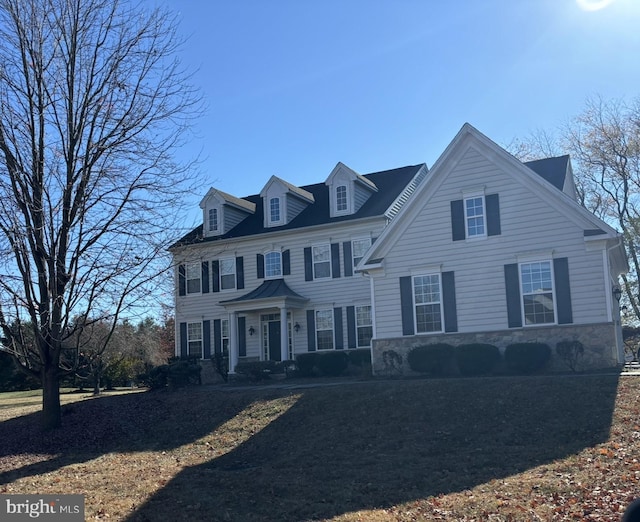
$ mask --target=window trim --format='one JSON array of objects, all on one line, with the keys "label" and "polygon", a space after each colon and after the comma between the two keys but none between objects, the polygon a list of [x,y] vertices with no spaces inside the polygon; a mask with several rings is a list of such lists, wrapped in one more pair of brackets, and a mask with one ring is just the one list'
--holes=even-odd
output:
[{"label": "window trim", "polygon": [[[264,265],[264,279],[278,279],[283,278],[283,273],[282,252],[279,250],[271,250],[263,253]],[[270,255],[271,254],[277,254],[279,261],[279,274],[269,275],[267,268],[268,266],[267,261]]]},{"label": "window trim", "polygon": [[[444,333],[445,331],[444,304],[443,299],[442,276],[442,272],[426,272],[418,274],[411,274],[412,304],[413,321],[415,334],[437,334]],[[432,277],[437,275],[438,286],[439,301],[432,301],[428,303],[416,303],[416,279],[424,277]],[[419,329],[417,306],[432,305],[436,303],[439,307],[440,317],[440,330],[427,331],[429,330],[421,331]]]},{"label": "window trim", "polygon": [[216,233],[219,232],[219,211],[217,207],[212,207],[214,208],[209,208],[208,213],[208,232]]},{"label": "window trim", "polygon": [[[465,239],[470,240],[484,239],[488,237],[487,222],[487,213],[486,198],[484,192],[466,193],[463,198],[464,223],[465,229]],[[468,214],[467,201],[480,199],[482,203],[482,222],[483,232],[480,234],[471,234],[470,223],[468,222],[472,219],[477,218],[477,216],[469,216]]]},{"label": "window trim", "polygon": [[[237,272],[236,257],[224,257],[218,259],[218,269],[219,287],[220,291],[232,291],[237,289]],[[223,276],[230,276],[231,274],[233,277],[233,286],[228,288],[223,288]],[[232,268],[232,272],[223,274],[223,262],[228,261]]]},{"label": "window trim", "polygon": [[[315,333],[316,349],[318,351],[326,351],[335,350],[336,343],[335,342],[335,329],[334,312],[333,308],[320,308],[314,310]],[[325,328],[321,329],[319,327],[318,313],[327,313],[330,319],[331,327],[331,348],[321,348],[318,336],[319,332],[326,332],[330,330]]]},{"label": "window trim", "polygon": [[[221,319],[220,326],[220,345],[221,351],[223,356],[229,356],[230,338],[230,319]],[[225,340],[227,341],[226,346],[226,351],[225,348]],[[225,328],[226,330],[226,337],[225,334]]]},{"label": "window trim", "polygon": [[[187,322],[187,355],[190,356],[192,355],[191,348],[191,343],[200,342],[200,352],[199,357],[201,360],[204,356],[204,330],[202,321],[193,321],[191,322]],[[191,336],[192,332],[191,327],[198,324],[200,331],[200,339],[192,339]]]},{"label": "window trim", "polygon": [[364,237],[360,238],[356,238],[351,240],[351,251],[352,263],[354,270],[357,265],[355,251],[355,242],[363,242],[368,241],[368,246],[359,260],[361,260],[369,249],[370,249],[372,245],[372,241],[371,237]]},{"label": "window trim", "polygon": [[[269,225],[273,225],[282,223],[283,208],[281,196],[273,196],[268,198],[268,202],[269,206],[268,211],[268,221]],[[274,203],[277,203],[277,215],[278,219],[273,219],[274,209]]]},{"label": "window trim", "polygon": [[[319,243],[311,246],[311,268],[313,279],[314,281],[319,280],[325,280],[333,278],[331,243]],[[328,259],[318,262],[315,261],[315,257],[314,253],[316,248],[326,248],[328,253]],[[329,272],[327,276],[317,277],[316,274],[316,265],[321,264],[328,263],[329,268]]]},{"label": "window trim", "polygon": [[[336,186],[334,193],[335,199],[334,198],[335,208],[335,215],[350,214],[350,205],[349,188],[347,184],[340,184]],[[340,195],[338,191],[343,188],[344,190],[344,208],[340,208]]]},{"label": "window trim", "polygon": [[[190,262],[185,264],[185,295],[198,295],[202,293],[202,264],[199,262]],[[198,281],[198,291],[190,291],[189,284],[190,281],[195,281]],[[189,277],[191,272],[197,274],[197,277]]]},{"label": "window trim", "polygon": [[[531,260],[518,261],[518,276],[520,296],[520,306],[522,327],[534,327],[554,325],[558,324],[558,314],[557,305],[556,286],[553,259],[549,258],[532,258]],[[551,293],[553,309],[553,322],[533,323],[528,323],[525,308],[525,296],[548,294]],[[547,263],[549,267],[551,291],[529,292],[525,293],[523,283],[523,274],[522,269],[524,265],[542,264],[540,263]]]},{"label": "window trim", "polygon": [[[356,348],[371,348],[371,341],[373,338],[373,310],[371,304],[365,305],[355,305],[354,308],[355,335],[356,337]],[[371,328],[371,337],[368,344],[360,344],[359,328]],[[369,315],[370,323],[362,325],[358,323],[359,315],[358,311],[363,308],[369,308]]]}]

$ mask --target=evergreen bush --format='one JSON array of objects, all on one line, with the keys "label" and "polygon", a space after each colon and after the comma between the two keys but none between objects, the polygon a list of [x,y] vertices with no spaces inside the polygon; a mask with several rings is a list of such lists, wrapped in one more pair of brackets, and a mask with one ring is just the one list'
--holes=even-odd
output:
[{"label": "evergreen bush", "polygon": [[329,351],[329,352],[318,354],[315,363],[320,372],[324,376],[335,377],[343,374],[347,368],[349,363],[349,356],[343,351]]},{"label": "evergreen bush", "polygon": [[451,368],[454,361],[454,350],[451,345],[444,343],[436,343],[432,344],[416,346],[410,350],[407,356],[407,361],[411,370],[421,373],[425,373],[434,376],[441,376],[448,372]]},{"label": "evergreen bush", "polygon": [[480,343],[461,344],[455,348],[455,357],[458,368],[461,374],[466,376],[470,376],[490,374],[494,369],[500,360],[501,355],[498,347],[490,344]]},{"label": "evergreen bush", "polygon": [[534,342],[524,343],[516,343],[508,345],[505,350],[504,357],[507,368],[511,371],[518,374],[530,374],[541,371],[545,368],[549,361],[551,356],[551,349],[547,344]]},{"label": "evergreen bush", "polygon": [[297,355],[295,360],[298,374],[301,377],[310,377],[315,376],[315,372],[316,360],[318,354],[315,352],[310,352]]}]

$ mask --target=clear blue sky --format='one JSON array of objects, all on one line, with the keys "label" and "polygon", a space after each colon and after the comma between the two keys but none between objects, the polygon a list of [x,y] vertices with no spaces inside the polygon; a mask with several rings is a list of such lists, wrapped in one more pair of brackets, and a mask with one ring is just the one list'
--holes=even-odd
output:
[{"label": "clear blue sky", "polygon": [[199,69],[193,81],[201,90],[209,109],[195,125],[198,137],[184,155],[202,154],[201,170],[207,181],[198,197],[194,196],[194,221],[201,220],[197,204],[210,185],[240,197],[259,192],[272,174],[299,186],[324,180],[339,160],[361,174],[424,162],[430,167],[466,121],[501,145],[540,129],[551,131],[581,111],[588,96],[630,99],[640,95],[640,0],[250,0],[157,0],[179,15],[181,33],[189,39],[182,52],[185,65]]}]

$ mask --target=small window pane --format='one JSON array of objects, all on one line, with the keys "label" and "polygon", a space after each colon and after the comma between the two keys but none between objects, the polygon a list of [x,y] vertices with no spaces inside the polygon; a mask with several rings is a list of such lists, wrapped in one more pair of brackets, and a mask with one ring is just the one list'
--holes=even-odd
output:
[{"label": "small window pane", "polygon": [[190,356],[202,357],[202,323],[196,322],[198,323],[187,323],[187,330],[188,352]]},{"label": "small window pane", "polygon": [[343,185],[337,187],[336,192],[336,207],[337,211],[346,211],[348,207],[347,192],[347,187]]},{"label": "small window pane", "polygon": [[355,268],[360,261],[371,245],[371,238],[365,239],[352,240],[352,247],[353,265]]},{"label": "small window pane", "polygon": [[270,221],[273,223],[280,221],[280,198],[270,198]]},{"label": "small window pane", "polygon": [[281,252],[270,252],[265,255],[264,259],[265,263],[265,275],[267,278],[272,277],[278,277],[282,275],[281,258]]},{"label": "small window pane", "polygon": [[555,319],[553,295],[553,281],[550,261],[539,262],[523,264],[520,266],[522,287],[522,295],[525,325],[554,323]]},{"label": "small window pane", "polygon": [[212,208],[214,209],[209,209],[209,231],[217,231],[218,229],[218,209],[216,208]]},{"label": "small window pane", "polygon": [[186,289],[188,294],[196,293],[200,293],[201,289],[201,265],[197,263],[186,264]]},{"label": "small window pane", "polygon": [[316,311],[316,330],[317,350],[324,350],[333,349],[333,310],[329,309],[327,310],[320,310]]},{"label": "small window pane", "polygon": [[441,297],[440,286],[440,274],[433,274],[424,276],[417,276],[413,278],[414,290],[414,300],[416,323],[416,332],[422,333],[442,331]]},{"label": "small window pane", "polygon": [[467,226],[467,237],[481,236],[485,235],[484,214],[484,197],[473,197],[465,200],[465,207]]},{"label": "small window pane", "polygon": [[331,277],[331,264],[330,257],[331,259],[330,245],[313,246],[313,267],[314,279],[329,278]]},{"label": "small window pane", "polygon": [[357,344],[358,347],[366,347],[370,346],[373,333],[371,311],[371,306],[360,306],[355,308],[356,322]]},{"label": "small window pane", "polygon": [[230,289],[234,289],[236,280],[235,268],[236,264],[235,258],[226,258],[220,260],[220,285],[222,290]]}]

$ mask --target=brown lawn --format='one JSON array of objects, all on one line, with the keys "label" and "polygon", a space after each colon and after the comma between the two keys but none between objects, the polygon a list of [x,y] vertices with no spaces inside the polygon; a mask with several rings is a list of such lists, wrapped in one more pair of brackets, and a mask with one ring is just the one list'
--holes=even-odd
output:
[{"label": "brown lawn", "polygon": [[51,433],[39,432],[38,399],[29,394],[0,395],[0,493],[82,493],[86,497],[86,520],[137,521],[305,521],[309,520],[366,521],[450,520],[457,521],[551,521],[574,520],[619,521],[625,506],[640,493],[640,377],[592,375],[360,382],[328,387],[239,389],[202,387],[175,392],[148,392],[101,396],[65,395],[64,429]]}]

